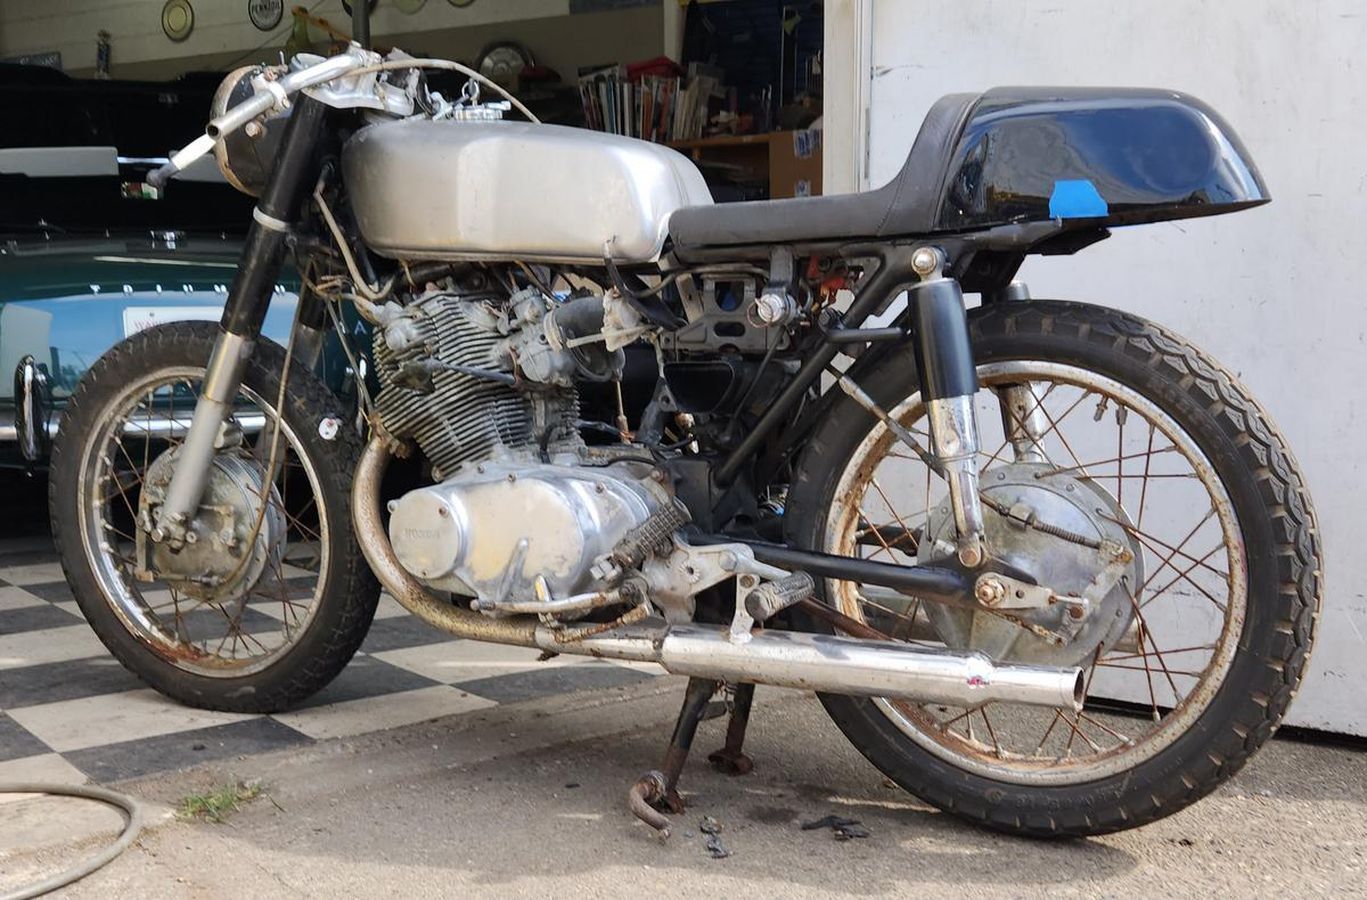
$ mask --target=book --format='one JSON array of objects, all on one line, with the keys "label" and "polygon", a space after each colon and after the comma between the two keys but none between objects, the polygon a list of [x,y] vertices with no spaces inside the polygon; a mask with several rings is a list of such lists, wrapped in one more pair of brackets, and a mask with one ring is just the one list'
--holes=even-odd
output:
[{"label": "book", "polygon": [[661,143],[702,138],[707,134],[713,109],[736,112],[737,98],[735,90],[725,88],[719,69],[692,63],[686,76],[669,73],[682,71],[676,66],[666,68],[652,63],[625,68],[619,64],[582,68],[579,73],[579,86],[585,126],[592,129]]}]

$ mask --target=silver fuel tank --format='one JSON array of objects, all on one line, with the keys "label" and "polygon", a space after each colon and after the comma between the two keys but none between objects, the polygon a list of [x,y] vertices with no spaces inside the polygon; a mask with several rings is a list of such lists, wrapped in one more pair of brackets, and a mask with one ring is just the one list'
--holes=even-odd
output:
[{"label": "silver fuel tank", "polygon": [[343,148],[343,174],[363,239],[373,251],[394,259],[494,259],[581,263],[602,261],[605,242],[611,240],[615,260],[623,262],[653,261],[660,256],[672,211],[713,201],[698,168],[681,153],[654,143],[577,128],[517,122],[436,121],[415,119],[370,125],[354,135]]}]

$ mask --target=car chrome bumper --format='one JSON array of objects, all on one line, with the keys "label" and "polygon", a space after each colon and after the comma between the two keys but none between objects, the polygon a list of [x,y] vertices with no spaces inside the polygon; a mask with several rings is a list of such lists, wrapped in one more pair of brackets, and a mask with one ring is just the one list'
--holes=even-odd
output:
[{"label": "car chrome bumper", "polygon": [[[31,419],[23,420],[20,415],[0,412],[0,445],[17,443],[22,454],[28,461],[37,461],[45,457],[51,441],[58,433],[58,417],[54,415],[44,420]],[[130,436],[149,436],[162,439],[183,437],[189,427],[189,417],[173,419],[157,417],[125,423],[123,434]],[[234,420],[245,434],[257,434],[264,428],[266,419],[263,413],[234,415]],[[45,420],[45,427],[39,429],[33,423]]]}]

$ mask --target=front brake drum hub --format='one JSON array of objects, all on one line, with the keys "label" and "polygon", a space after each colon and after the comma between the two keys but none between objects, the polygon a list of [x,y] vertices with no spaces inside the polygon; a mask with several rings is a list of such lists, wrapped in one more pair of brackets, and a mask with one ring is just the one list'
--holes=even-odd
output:
[{"label": "front brake drum hub", "polygon": [[[179,447],[162,453],[149,467],[140,496],[137,533],[139,580],[161,580],[195,600],[218,603],[242,598],[257,584],[268,564],[277,568],[284,554],[287,528],[280,497],[273,484],[267,496],[262,463],[238,456],[221,454],[214,456],[198,511],[187,530],[187,541],[178,549],[152,541],[145,526],[154,521],[172,476]],[[267,506],[258,532],[252,535],[264,501]]]},{"label": "front brake drum hub", "polygon": [[[1112,648],[1130,627],[1135,614],[1133,595],[1142,586],[1142,547],[1127,528],[1132,525],[1123,509],[1096,480],[1059,472],[1049,463],[1014,463],[986,470],[980,477],[981,493],[1003,509],[1028,510],[1034,520],[1095,541],[1109,541],[1130,550],[1132,559],[1124,565],[1117,580],[1103,596],[1091,599],[1089,612],[1080,625],[1064,621],[1069,615],[1069,604],[1060,603],[1037,609],[975,610],[925,603],[926,614],[943,641],[951,648],[980,650],[997,660],[1066,666],[1090,663],[1099,648]],[[1015,567],[1058,595],[1081,597],[1108,563],[1098,550],[1006,517],[987,504],[983,505],[987,548],[990,556]],[[925,540],[920,543],[919,564],[942,563],[954,553],[954,517],[946,499],[929,511]],[[1022,621],[1056,633],[1073,632],[1059,645],[1023,626]]]}]

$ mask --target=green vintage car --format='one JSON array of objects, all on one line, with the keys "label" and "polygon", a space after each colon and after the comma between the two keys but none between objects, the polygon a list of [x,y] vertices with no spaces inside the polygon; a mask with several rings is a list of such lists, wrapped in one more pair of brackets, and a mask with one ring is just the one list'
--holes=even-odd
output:
[{"label": "green vintage car", "polygon": [[[62,406],[90,364],[121,339],[147,326],[178,319],[218,319],[236,264],[238,245],[233,239],[205,237],[187,238],[164,234],[157,237],[11,237],[0,245],[0,466],[27,466],[43,462]],[[286,282],[277,285],[278,299],[268,315],[265,333],[280,342],[287,338],[294,310],[297,284]]]},{"label": "green vintage car", "polygon": [[[237,266],[241,238],[225,229],[152,228],[145,222],[120,222],[119,203],[137,203],[136,215],[179,225],[188,224],[170,208],[159,209],[157,200],[119,198],[116,204],[91,203],[86,209],[71,208],[64,197],[72,179],[103,181],[85,176],[20,176],[14,154],[0,148],[0,186],[27,178],[25,200],[36,207],[68,206],[63,217],[0,225],[0,468],[43,466],[65,401],[89,366],[114,344],[141,329],[167,321],[191,319],[218,320]],[[287,339],[297,302],[298,278],[288,273],[281,280],[264,328],[265,336],[283,343]],[[354,375],[335,337],[325,343],[319,363],[326,381],[341,394],[355,396]],[[348,309],[344,323],[360,347],[368,346],[367,328]],[[13,213],[15,192],[0,194],[0,208]],[[61,148],[47,148],[48,166],[63,155]],[[241,213],[241,204],[224,202],[223,208]],[[96,191],[100,185],[86,185],[81,190]],[[43,194],[44,180],[52,192]],[[235,194],[225,183],[222,191]]]},{"label": "green vintage car", "polygon": [[[170,192],[159,192],[146,185],[146,174],[163,163],[167,148],[178,146],[201,131],[219,74],[189,75],[171,82],[82,81],[48,69],[0,64],[0,111],[29,120],[32,126],[0,134],[0,467],[42,467],[65,401],[89,366],[116,342],[145,327],[174,319],[219,319],[254,202],[225,182],[211,157],[185,173]],[[297,299],[298,278],[289,272],[282,277],[263,332],[281,343],[287,339]],[[319,364],[326,381],[339,393],[355,395],[354,376],[335,338],[324,344]],[[352,313],[343,325],[355,333],[355,347],[369,347],[368,334]],[[23,112],[36,107],[47,111],[38,120]]]}]

